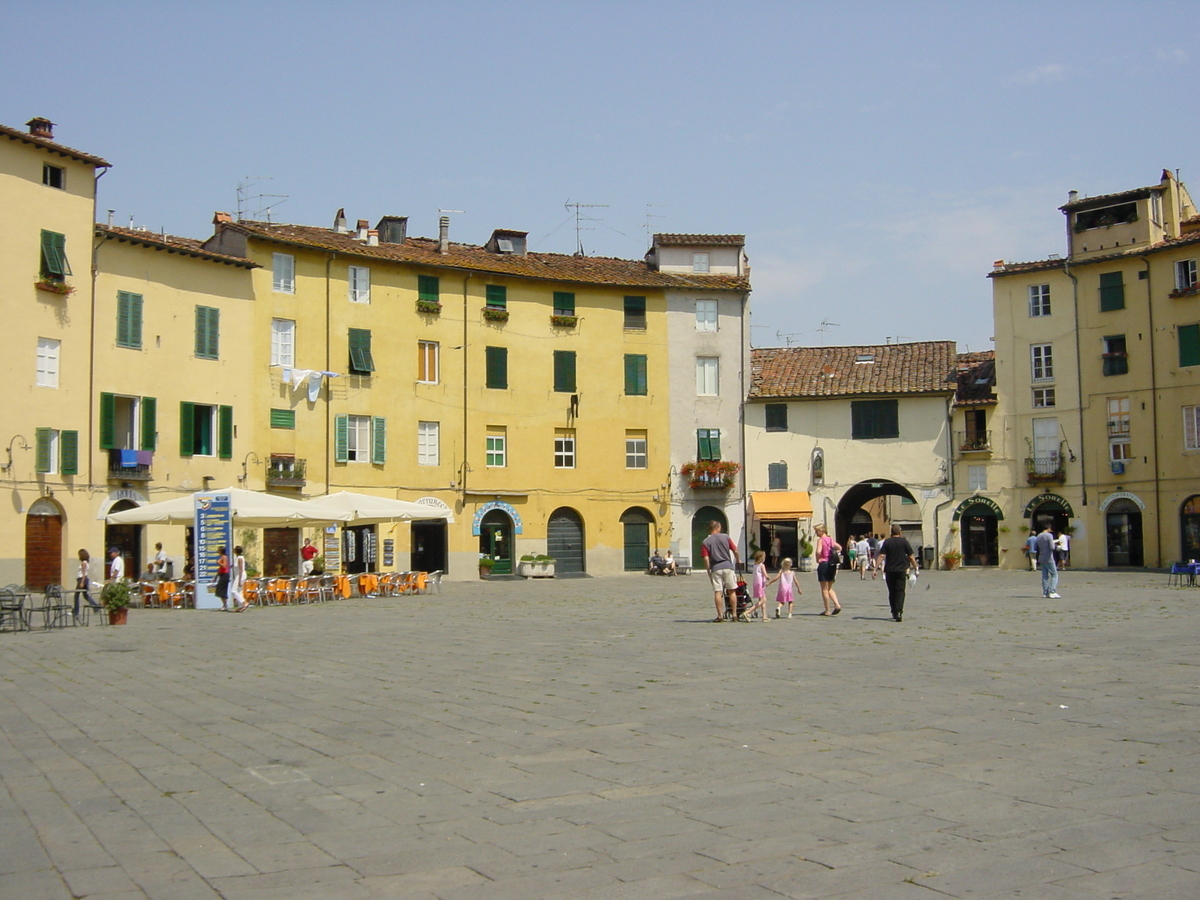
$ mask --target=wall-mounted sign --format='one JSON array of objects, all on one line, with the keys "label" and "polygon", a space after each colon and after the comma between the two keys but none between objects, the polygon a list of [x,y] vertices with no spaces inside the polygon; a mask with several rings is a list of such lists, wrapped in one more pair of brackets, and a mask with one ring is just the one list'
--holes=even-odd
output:
[{"label": "wall-mounted sign", "polygon": [[1045,505],[1058,508],[1069,516],[1073,517],[1075,515],[1069,502],[1064,498],[1056,494],[1049,492],[1045,492],[1034,497],[1027,505],[1024,510],[1024,515],[1027,517],[1033,515],[1034,511]]},{"label": "wall-mounted sign", "polygon": [[1138,496],[1131,492],[1125,491],[1121,491],[1112,493],[1099,504],[1099,509],[1104,512],[1113,502],[1123,499],[1133,502],[1139,509],[1144,510],[1147,506]]},{"label": "wall-mounted sign", "polygon": [[1000,520],[1004,520],[1004,513],[994,500],[984,497],[969,497],[957,506],[953,514],[952,520],[957,521],[964,514],[968,513],[974,516],[985,516],[990,515]]}]

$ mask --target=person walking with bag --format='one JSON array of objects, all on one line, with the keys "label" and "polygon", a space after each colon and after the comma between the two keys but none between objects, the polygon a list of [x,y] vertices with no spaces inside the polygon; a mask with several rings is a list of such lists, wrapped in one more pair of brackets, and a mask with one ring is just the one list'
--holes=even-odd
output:
[{"label": "person walking with bag", "polygon": [[834,583],[840,559],[841,546],[828,534],[825,524],[819,524],[813,527],[818,540],[816,549],[817,567],[817,576],[821,592],[824,609],[820,616],[837,616],[841,611],[842,607],[834,589]]},{"label": "person walking with bag", "polygon": [[892,524],[891,529],[891,536],[882,543],[880,550],[880,556],[888,593],[889,604],[894,621],[902,622],[908,578],[910,571],[915,575],[918,567],[914,552],[908,540],[902,536],[899,524]]}]

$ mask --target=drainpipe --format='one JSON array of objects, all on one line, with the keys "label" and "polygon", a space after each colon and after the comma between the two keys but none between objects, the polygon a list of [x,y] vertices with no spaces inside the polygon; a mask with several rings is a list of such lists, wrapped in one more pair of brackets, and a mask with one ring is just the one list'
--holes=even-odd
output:
[{"label": "drainpipe", "polygon": [[[332,371],[331,344],[331,269],[332,263],[337,256],[337,252],[330,252],[327,258],[325,269],[325,316],[326,324],[325,347],[325,371]],[[331,405],[331,385],[327,375],[326,379],[326,393],[325,424],[326,428],[324,457],[325,461],[325,476],[326,494],[330,494],[330,482],[332,471],[332,458],[334,454],[331,450],[332,420]]]},{"label": "drainpipe", "polygon": [[1064,260],[1064,272],[1072,280],[1072,290],[1074,325],[1074,335],[1076,356],[1078,437],[1080,451],[1078,457],[1080,468],[1081,506],[1088,506],[1088,499],[1086,475],[1086,435],[1083,425],[1083,405],[1081,349],[1079,331],[1079,297],[1078,279],[1070,269],[1070,257]]},{"label": "drainpipe", "polygon": [[462,363],[462,418],[463,462],[460,483],[460,489],[462,493],[464,512],[466,505],[467,476],[469,471],[468,460],[469,456],[468,377],[468,331],[469,283],[472,277],[472,273],[466,273],[463,278],[462,296],[463,306]]},{"label": "drainpipe", "polygon": [[1151,385],[1152,451],[1154,478],[1154,505],[1157,546],[1156,566],[1161,567],[1164,563],[1164,545],[1165,529],[1161,514],[1161,488],[1159,462],[1159,444],[1156,350],[1155,349],[1155,329],[1153,307],[1153,293],[1151,287],[1151,273],[1149,261],[1146,256],[1139,257],[1146,267],[1146,300],[1148,320]]},{"label": "drainpipe", "polygon": [[[96,329],[96,302],[99,250],[106,239],[94,240],[91,264],[91,285],[88,362],[87,427],[87,480],[90,489],[95,484],[94,471],[96,414],[95,391],[95,361],[97,336]],[[94,177],[92,227],[94,236],[98,197],[99,181],[109,170],[107,167],[97,171]]]},{"label": "drainpipe", "polygon": [[749,361],[746,354],[748,337],[747,332],[748,292],[744,292],[740,299],[741,309],[739,318],[740,326],[740,376],[742,380],[740,391],[742,401],[739,405],[738,415],[740,454],[742,466],[741,478],[742,486],[743,538],[743,561],[749,560],[750,522],[747,502],[746,475],[746,464],[745,417],[747,386],[744,381],[749,368]]}]

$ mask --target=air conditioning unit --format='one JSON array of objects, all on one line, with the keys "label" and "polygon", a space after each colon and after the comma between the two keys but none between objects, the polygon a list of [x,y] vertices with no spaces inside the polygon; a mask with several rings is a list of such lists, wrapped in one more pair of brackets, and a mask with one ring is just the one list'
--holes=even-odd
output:
[{"label": "air conditioning unit", "polygon": [[1111,461],[1111,470],[1113,474],[1120,475],[1125,473],[1125,463],[1122,461]]}]

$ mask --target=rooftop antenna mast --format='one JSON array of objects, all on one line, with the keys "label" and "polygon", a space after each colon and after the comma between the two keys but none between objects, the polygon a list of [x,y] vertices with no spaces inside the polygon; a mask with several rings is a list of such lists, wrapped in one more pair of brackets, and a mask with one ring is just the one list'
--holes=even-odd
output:
[{"label": "rooftop antenna mast", "polygon": [[651,236],[652,232],[651,221],[652,218],[667,218],[663,215],[650,213],[652,208],[667,208],[664,206],[646,203],[645,223],[643,227],[647,230],[647,247],[652,246],[652,240]]},{"label": "rooftop antenna mast", "polygon": [[590,216],[580,213],[583,208],[608,208],[607,204],[593,204],[573,203],[568,200],[563,206],[569,211],[574,210],[577,249],[575,255],[581,257],[586,255],[582,244],[581,235],[582,230],[595,230],[580,224],[584,221],[598,221]]},{"label": "rooftop antenna mast", "polygon": [[[271,222],[271,210],[288,199],[288,195],[268,194],[250,194],[249,191],[260,181],[273,180],[269,177],[247,175],[244,180],[237,185],[237,217],[239,221],[248,218],[258,220],[265,216],[265,221]],[[248,205],[251,201],[260,202],[266,200],[275,200],[276,202],[267,204],[255,209],[249,209]]]},{"label": "rooftop antenna mast", "polygon": [[799,338],[802,336],[803,332],[793,333],[784,333],[777,331],[776,334],[778,340],[784,341],[786,347],[790,348],[795,344],[792,342],[799,343]]},{"label": "rooftop antenna mast", "polygon": [[826,319],[824,319],[820,324],[820,326],[815,329],[818,332],[822,333],[822,343],[824,343],[824,333],[833,327],[840,327],[840,323],[833,323]]}]

